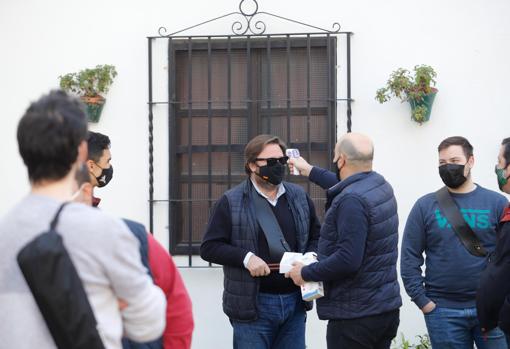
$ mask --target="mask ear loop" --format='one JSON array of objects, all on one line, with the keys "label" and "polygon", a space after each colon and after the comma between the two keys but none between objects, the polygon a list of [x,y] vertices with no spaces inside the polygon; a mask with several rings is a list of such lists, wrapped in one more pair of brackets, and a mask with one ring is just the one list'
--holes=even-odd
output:
[{"label": "mask ear loop", "polygon": [[[89,170],[88,172],[97,180],[98,176],[97,178],[96,176],[93,171],[94,170]],[[104,169],[95,161],[93,161],[94,165],[101,169],[103,171]],[[103,173],[100,173],[100,177],[101,175]]]},{"label": "mask ear loop", "polygon": [[335,169],[334,173],[335,173],[336,176],[338,181],[342,180],[340,178],[340,170],[341,170],[338,166],[338,161],[341,159],[338,159],[337,162],[334,163]]},{"label": "mask ear loop", "polygon": [[[505,167],[503,169],[505,172],[506,170],[510,165],[510,163],[507,163]],[[506,178],[507,182],[510,178],[510,173]],[[497,164],[496,167],[497,169]]]},{"label": "mask ear loop", "polygon": [[[468,168],[469,170],[466,176],[465,177],[466,179],[470,176],[472,168],[472,167],[469,166]],[[467,166],[469,162],[469,159],[464,166],[467,167]]]},{"label": "mask ear loop", "polygon": [[94,161],[94,164],[102,170],[105,170],[105,168],[102,168],[98,163]]}]

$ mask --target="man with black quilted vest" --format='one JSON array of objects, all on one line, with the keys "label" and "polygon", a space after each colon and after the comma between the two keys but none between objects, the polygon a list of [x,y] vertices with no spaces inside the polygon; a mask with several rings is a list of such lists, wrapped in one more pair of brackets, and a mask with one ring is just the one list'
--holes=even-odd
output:
[{"label": "man with black quilted vest", "polygon": [[280,235],[286,242],[290,251],[303,253],[316,250],[320,226],[311,199],[300,186],[283,181],[287,161],[285,144],[277,137],[269,135],[259,135],[251,140],[245,148],[245,171],[248,176],[242,183],[225,193],[215,204],[201,247],[201,257],[210,262],[223,265],[224,277],[223,309],[233,325],[233,348],[238,349],[251,349],[255,348],[278,349],[290,348],[297,349],[305,349],[305,309],[310,309],[310,304],[305,304],[301,297],[300,289],[282,275],[274,265],[280,262],[283,253],[272,253],[274,245],[269,243],[264,232],[260,227],[257,215],[262,211],[268,213],[267,217],[272,218],[273,227],[279,226],[281,231]]}]

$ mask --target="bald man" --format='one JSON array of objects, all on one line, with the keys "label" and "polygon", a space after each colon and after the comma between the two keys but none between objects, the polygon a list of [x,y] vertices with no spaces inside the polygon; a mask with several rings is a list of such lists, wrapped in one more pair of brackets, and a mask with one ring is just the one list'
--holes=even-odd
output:
[{"label": "bald man", "polygon": [[327,190],[327,209],[321,230],[318,250],[319,254],[319,262],[308,266],[296,265],[287,276],[292,278],[297,285],[301,285],[306,281],[324,281],[325,296],[317,300],[317,311],[320,319],[329,320],[327,330],[327,341],[328,349],[336,348],[341,349],[388,349],[398,330],[401,300],[396,268],[398,252],[398,226],[397,205],[391,185],[379,174],[372,170],[374,147],[372,142],[366,135],[350,133],[340,138],[335,148],[334,159],[336,173],[312,166],[302,158],[292,160],[291,164],[312,181]]}]

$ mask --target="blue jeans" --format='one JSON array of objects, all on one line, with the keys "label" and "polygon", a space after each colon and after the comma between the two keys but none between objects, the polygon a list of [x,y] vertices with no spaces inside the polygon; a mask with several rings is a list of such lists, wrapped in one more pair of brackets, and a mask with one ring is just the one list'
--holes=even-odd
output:
[{"label": "blue jeans", "polygon": [[455,309],[451,308],[436,307],[433,311],[425,315],[425,321],[433,349],[472,349],[475,342],[478,349],[508,349],[504,333],[498,328],[492,330],[482,335],[477,317],[476,308]]},{"label": "blue jeans", "polygon": [[289,294],[274,294],[260,293],[258,296],[258,320],[247,322],[232,321],[234,337],[234,349],[305,349],[305,328],[306,316],[304,306],[300,292]]}]

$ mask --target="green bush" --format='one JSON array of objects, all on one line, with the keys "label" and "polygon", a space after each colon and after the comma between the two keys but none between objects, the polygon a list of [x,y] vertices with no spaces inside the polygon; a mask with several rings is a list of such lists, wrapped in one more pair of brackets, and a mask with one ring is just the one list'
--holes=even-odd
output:
[{"label": "green bush", "polygon": [[80,96],[93,97],[107,93],[114,79],[117,75],[116,68],[112,65],[98,65],[94,68],[88,68],[75,73],[69,73],[59,77],[60,81],[60,86],[64,91],[76,93]]},{"label": "green bush", "polygon": [[423,335],[418,335],[417,337],[419,342],[416,344],[411,344],[410,341],[405,338],[404,334],[401,333],[400,339],[399,343],[396,338],[393,341],[391,349],[408,349],[412,348],[417,349],[431,349],[432,347],[431,345],[429,336],[427,334]]}]

